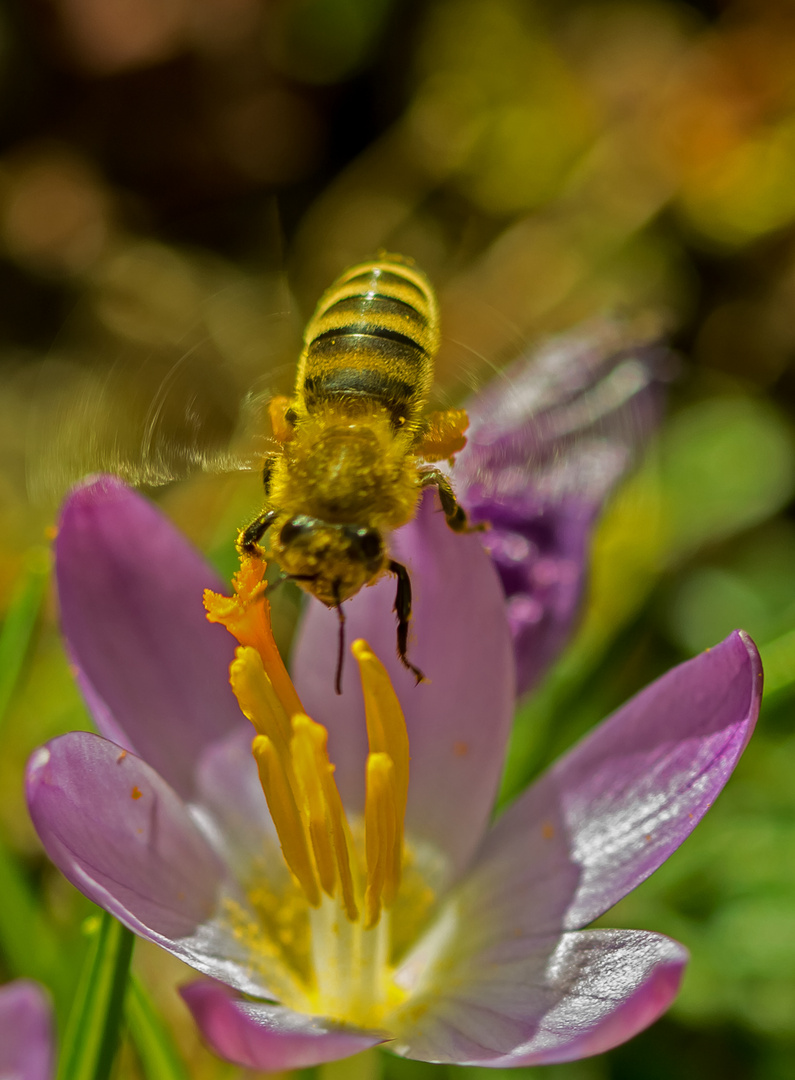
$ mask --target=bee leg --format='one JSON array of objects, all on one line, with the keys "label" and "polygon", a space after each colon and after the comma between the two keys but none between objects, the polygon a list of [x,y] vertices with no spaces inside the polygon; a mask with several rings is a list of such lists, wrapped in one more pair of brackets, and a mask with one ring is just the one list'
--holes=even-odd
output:
[{"label": "bee leg", "polygon": [[470,526],[466,513],[457,501],[449,480],[441,471],[435,468],[424,470],[421,474],[421,487],[436,486],[439,493],[442,509],[450,528],[457,532],[473,532],[484,531],[488,526],[484,523]]},{"label": "bee leg", "polygon": [[237,543],[238,552],[242,555],[255,556],[261,556],[259,541],[278,515],[278,511],[274,510],[264,511],[249,525],[239,533]]},{"label": "bee leg", "polygon": [[345,651],[345,616],[341,604],[339,589],[339,582],[335,581],[333,588],[336,604],[335,604],[338,616],[338,655],[335,679],[335,691],[337,695],[342,695],[342,674]]},{"label": "bee leg", "polygon": [[456,453],[463,449],[467,442],[465,433],[469,424],[467,413],[461,409],[450,409],[432,413],[417,433],[414,453],[428,461],[436,461],[453,458]]},{"label": "bee leg", "polygon": [[274,437],[280,444],[290,441],[293,437],[296,420],[296,415],[292,407],[292,399],[284,396],[277,396],[270,401],[268,409],[273,431]]},{"label": "bee leg", "polygon": [[262,481],[266,496],[270,496],[271,479],[277,456],[276,454],[270,454],[265,457],[263,464]]},{"label": "bee leg", "polygon": [[397,653],[402,664],[415,675],[417,684],[425,680],[423,673],[409,661],[406,655],[412,600],[410,579],[406,567],[394,560],[390,560],[387,569],[397,577],[397,588],[394,609],[398,618],[397,641]]}]

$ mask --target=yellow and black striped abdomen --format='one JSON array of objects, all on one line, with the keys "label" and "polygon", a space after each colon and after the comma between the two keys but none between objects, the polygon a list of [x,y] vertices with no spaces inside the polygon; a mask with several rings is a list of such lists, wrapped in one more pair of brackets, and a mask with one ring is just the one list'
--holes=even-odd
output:
[{"label": "yellow and black striped abdomen", "polygon": [[362,413],[381,405],[399,426],[415,421],[429,394],[433,378],[433,360],[439,345],[438,313],[435,296],[425,276],[409,264],[394,257],[383,261],[360,264],[347,270],[322,297],[306,330],[304,347],[298,369],[296,396],[309,413],[329,406],[341,412]]}]

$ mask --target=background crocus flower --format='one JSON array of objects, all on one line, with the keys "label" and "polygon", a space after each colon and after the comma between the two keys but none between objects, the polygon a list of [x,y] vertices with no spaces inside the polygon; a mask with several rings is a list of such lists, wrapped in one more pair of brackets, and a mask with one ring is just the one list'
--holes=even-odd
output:
[{"label": "background crocus flower", "polygon": [[0,988],[0,1077],[9,1080],[51,1080],[53,1073],[53,1062],[54,1040],[52,1010],[44,990],[35,982],[19,979]]},{"label": "background crocus flower", "polygon": [[660,417],[664,383],[671,379],[675,364],[666,346],[635,341],[621,324],[606,321],[587,324],[528,351],[466,404],[470,420],[466,447],[458,455],[451,473],[458,498],[474,521],[488,521],[491,527],[482,539],[496,566],[507,598],[508,616],[516,652],[518,693],[529,692],[557,657],[571,635],[584,593],[589,545],[594,523],[609,493],[628,469]]},{"label": "background crocus flower", "polygon": [[[338,1007],[295,1010],[284,1004],[264,973],[299,982],[312,1000],[311,950],[284,938],[289,908],[255,903],[252,880],[266,891],[278,876],[289,883],[249,750],[252,732],[238,710],[226,677],[235,644],[224,629],[204,622],[198,597],[213,577],[154,508],[115,481],[101,479],[74,492],[64,509],[55,553],[67,644],[99,727],[126,745],[78,731],[54,740],[33,755],[27,775],[31,816],[50,856],[74,884],[129,926],[216,980],[195,982],[183,992],[207,1040],[224,1057],[255,1068],[280,1069],[333,1060],[385,1041],[399,1054],[426,1060],[499,1066],[561,1061],[599,1052],[627,1039],[660,1015],[676,993],[686,954],[679,944],[652,932],[582,929],[662,864],[700,820],[732,771],[756,720],[762,674],[754,645],[740,633],[667,674],[631,701],[554,766],[490,827],[490,820],[514,703],[513,650],[500,583],[476,536],[454,536],[426,497],[416,520],[395,538],[397,555],[410,566],[416,594],[414,657],[432,680],[418,687],[393,656],[394,622],[388,581],[366,590],[347,605],[352,636],[367,639],[389,670],[403,710],[412,756],[404,832],[424,901],[403,897],[414,918],[402,922],[400,893],[390,913],[388,951],[374,960],[345,954],[341,970],[363,976],[368,970],[395,989],[374,1018],[370,1002],[345,1000]],[[328,748],[344,810],[353,824],[364,806],[365,710],[349,658],[340,698],[332,692],[337,639],[334,614],[313,605],[295,647],[295,686],[307,713],[328,728]]]}]

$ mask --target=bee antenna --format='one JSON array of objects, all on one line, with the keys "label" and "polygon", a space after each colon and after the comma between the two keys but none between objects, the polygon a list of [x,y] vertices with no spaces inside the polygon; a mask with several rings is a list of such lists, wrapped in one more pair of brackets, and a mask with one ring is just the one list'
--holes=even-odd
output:
[{"label": "bee antenna", "polygon": [[344,658],[345,640],[345,616],[342,609],[339,597],[339,582],[334,582],[334,594],[336,602],[336,608],[338,616],[338,625],[339,629],[338,638],[338,655],[335,682],[335,692],[340,696],[342,692],[342,671]]}]

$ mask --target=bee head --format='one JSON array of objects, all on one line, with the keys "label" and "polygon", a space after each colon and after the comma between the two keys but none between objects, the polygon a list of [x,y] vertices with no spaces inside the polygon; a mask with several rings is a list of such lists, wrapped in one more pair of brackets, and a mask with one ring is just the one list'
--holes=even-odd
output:
[{"label": "bee head", "polygon": [[297,515],[287,520],[273,539],[273,551],[285,576],[294,578],[307,590],[328,606],[336,606],[373,580],[385,566],[387,558],[383,538],[378,530],[364,526],[331,524],[306,515]]}]

